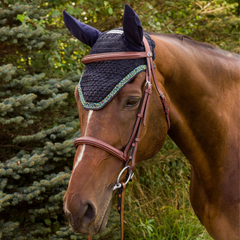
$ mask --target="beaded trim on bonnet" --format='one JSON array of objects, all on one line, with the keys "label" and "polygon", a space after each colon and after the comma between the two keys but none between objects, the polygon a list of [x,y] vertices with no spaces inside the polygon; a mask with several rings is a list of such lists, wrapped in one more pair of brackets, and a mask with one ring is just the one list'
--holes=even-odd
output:
[{"label": "beaded trim on bonnet", "polygon": [[[96,62],[86,64],[85,70],[79,82],[78,88],[81,102],[84,108],[90,110],[97,110],[103,107],[128,83],[139,73],[146,70],[146,59],[142,58],[143,59],[138,59],[116,60]],[[92,48],[89,54],[94,54],[112,52],[127,52],[131,51],[124,44],[122,39],[123,35],[122,29],[115,29],[108,32],[102,33]],[[155,43],[146,32],[144,35],[148,42],[150,47],[153,54],[153,60],[155,57],[154,49],[155,47]]]}]

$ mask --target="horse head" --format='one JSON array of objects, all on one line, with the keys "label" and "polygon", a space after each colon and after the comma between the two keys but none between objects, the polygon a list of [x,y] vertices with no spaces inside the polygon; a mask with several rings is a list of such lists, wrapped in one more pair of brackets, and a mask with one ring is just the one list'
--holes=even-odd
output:
[{"label": "horse head", "polygon": [[[75,98],[77,103],[81,128],[81,137],[97,139],[113,147],[117,151],[124,152],[132,136],[133,130],[139,114],[139,110],[143,104],[143,98],[146,87],[147,61],[144,57],[140,59],[132,59],[99,61],[86,64],[86,68],[75,91]],[[120,171],[124,168],[125,163],[116,156],[101,148],[85,143],[78,145],[74,160],[72,173],[67,191],[64,197],[64,210],[69,220],[74,231],[84,234],[93,235],[104,230],[107,222],[110,211],[113,188]],[[64,21],[70,32],[82,42],[88,45],[92,48],[89,56],[95,54],[115,52],[144,52],[143,38],[145,37],[151,49],[152,54],[154,59],[154,50],[155,44],[148,34],[144,33],[140,20],[134,11],[126,4],[123,21],[123,28],[116,29],[102,33],[99,31],[81,22],[64,12]],[[168,131],[168,126],[162,104],[155,104],[161,100],[154,85],[153,90],[147,106],[148,111],[145,117],[144,124],[138,138],[138,148],[135,159],[136,163],[152,157],[159,151],[163,144]],[[131,149],[130,147],[125,153],[125,157],[129,156]],[[157,79],[162,77],[156,69]],[[120,181],[124,181],[124,177],[121,177]],[[162,84],[160,88],[164,91]]]}]

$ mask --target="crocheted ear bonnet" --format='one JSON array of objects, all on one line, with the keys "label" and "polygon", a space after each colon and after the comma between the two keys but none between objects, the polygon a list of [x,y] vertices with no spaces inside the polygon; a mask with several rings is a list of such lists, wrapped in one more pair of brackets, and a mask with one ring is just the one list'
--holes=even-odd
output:
[{"label": "crocheted ear bonnet", "polygon": [[[90,109],[95,110],[100,109],[106,105],[117,93],[139,73],[146,70],[147,66],[147,62],[145,58],[138,59],[116,60],[95,62],[86,64],[84,72],[79,82],[79,86],[78,86],[81,103],[85,109]],[[79,38],[79,32],[74,32],[72,21],[70,26],[66,19],[68,17],[74,18],[65,12],[64,13],[64,20],[66,25],[74,36],[92,47],[90,54],[106,53],[111,52],[145,51],[142,42],[142,35],[144,35],[148,42],[153,54],[153,60],[155,56],[154,50],[155,46],[154,42],[147,33],[140,32],[140,43],[136,46],[135,42],[139,39],[133,39],[134,42],[131,42],[132,38],[127,31],[133,32],[133,27],[129,22],[129,15],[132,19],[134,12],[134,28],[137,21],[137,30],[139,33],[139,23],[141,23],[135,12],[131,9],[130,14],[126,13],[126,6],[124,16],[127,21],[123,27],[123,29],[119,28],[107,32],[101,33],[96,29],[90,33],[85,31],[85,35],[81,32],[82,35]],[[96,42],[92,41],[92,38],[89,38],[89,35],[94,35]],[[75,23],[80,24],[78,20],[74,19]],[[80,26],[85,28],[86,29],[86,24]]]},{"label": "crocheted ear bonnet", "polygon": [[[79,85],[79,89],[80,99],[82,104],[85,109],[99,109],[106,105],[117,93],[139,73],[146,70],[146,59],[142,58],[142,59],[117,60],[96,62],[87,64],[84,72],[80,80]],[[124,44],[122,37],[121,30],[113,30],[102,34],[98,39],[91,50],[90,54],[104,53],[111,52],[125,52],[131,51]],[[144,35],[148,41],[153,53],[154,47],[154,43],[151,39],[148,34],[144,34]]]}]

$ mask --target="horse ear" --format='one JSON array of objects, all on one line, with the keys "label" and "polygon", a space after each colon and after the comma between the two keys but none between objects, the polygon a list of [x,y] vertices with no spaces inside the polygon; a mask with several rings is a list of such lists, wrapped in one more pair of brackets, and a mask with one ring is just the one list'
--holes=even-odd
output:
[{"label": "horse ear", "polygon": [[124,35],[123,39],[124,43],[130,50],[137,51],[142,51],[144,50],[143,39],[143,28],[140,20],[138,16],[130,6],[126,4],[125,7],[123,21],[123,25]]},{"label": "horse ear", "polygon": [[64,22],[66,26],[69,30],[73,36],[74,36],[78,39],[83,43],[91,47],[94,45],[101,33],[101,32],[94,28],[88,25],[81,22],[72,16],[70,15],[65,11],[63,11],[63,16]]}]

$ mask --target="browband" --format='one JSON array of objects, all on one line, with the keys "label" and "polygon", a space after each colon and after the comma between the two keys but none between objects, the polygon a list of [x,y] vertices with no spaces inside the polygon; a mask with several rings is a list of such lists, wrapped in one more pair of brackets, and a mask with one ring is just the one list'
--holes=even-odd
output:
[{"label": "browband", "polygon": [[136,59],[141,58],[147,58],[149,53],[145,52],[111,52],[113,53],[108,53],[94,54],[88,55],[82,58],[81,62],[84,64],[101,61],[116,60]]}]

